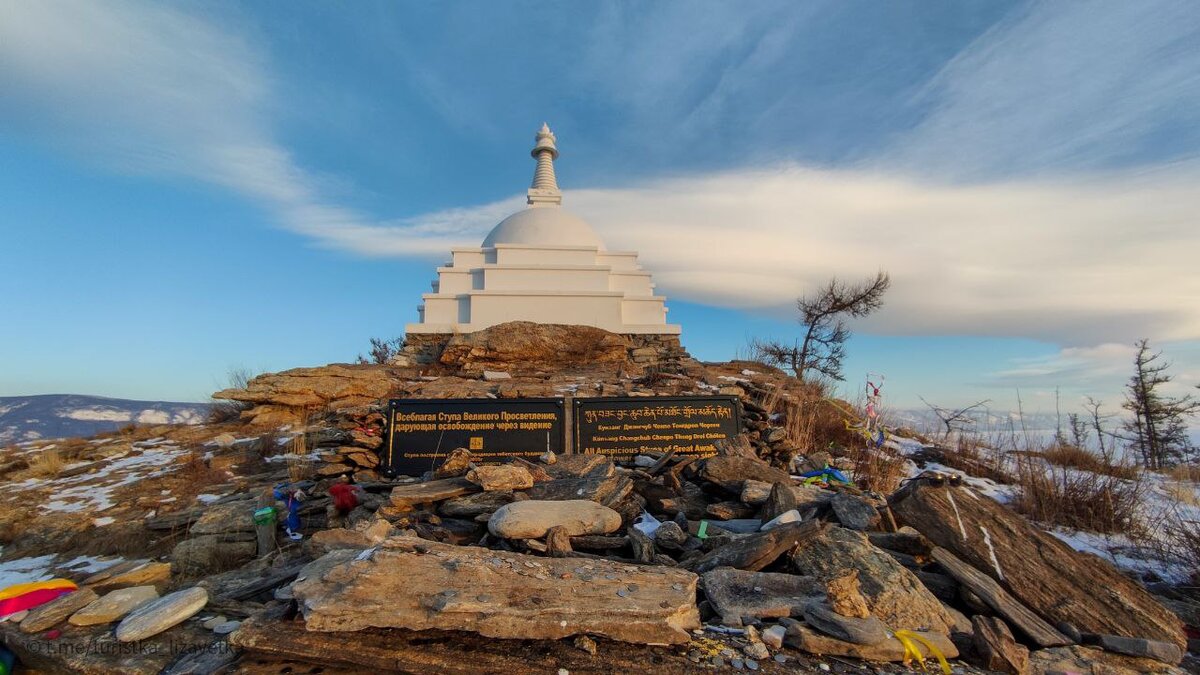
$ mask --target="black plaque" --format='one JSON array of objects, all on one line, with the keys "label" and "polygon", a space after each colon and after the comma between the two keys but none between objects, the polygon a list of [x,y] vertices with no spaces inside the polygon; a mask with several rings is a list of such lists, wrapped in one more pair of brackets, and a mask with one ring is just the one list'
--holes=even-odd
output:
[{"label": "black plaque", "polygon": [[528,398],[524,399],[394,399],[389,402],[385,443],[380,452],[383,472],[389,475],[420,475],[441,465],[451,451],[457,448],[468,448],[476,464],[501,463],[512,457],[535,458],[550,450],[556,453],[563,452],[565,436],[563,399],[559,398]]},{"label": "black plaque", "polygon": [[697,396],[693,397],[604,397],[575,399],[574,414],[574,452],[582,454],[604,454],[615,460],[627,460],[641,453],[661,453],[674,449],[677,456],[709,456],[716,453],[718,444],[741,433],[740,404],[734,396]]}]

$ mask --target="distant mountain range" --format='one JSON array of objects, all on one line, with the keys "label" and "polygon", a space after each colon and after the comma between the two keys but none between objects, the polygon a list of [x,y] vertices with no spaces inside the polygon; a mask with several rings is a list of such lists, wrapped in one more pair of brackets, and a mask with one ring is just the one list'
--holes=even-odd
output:
[{"label": "distant mountain range", "polygon": [[206,420],[209,404],[130,400],[84,395],[51,394],[30,396],[0,397],[0,445],[39,439],[90,436],[101,432],[114,430],[133,422],[141,424],[196,424]]}]

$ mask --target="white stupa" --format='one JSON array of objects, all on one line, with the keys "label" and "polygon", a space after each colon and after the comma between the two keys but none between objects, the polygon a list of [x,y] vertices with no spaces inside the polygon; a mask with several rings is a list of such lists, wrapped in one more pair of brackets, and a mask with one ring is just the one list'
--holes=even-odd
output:
[{"label": "white stupa", "polygon": [[490,231],[479,248],[453,248],[452,260],[437,269],[438,279],[432,283],[432,293],[424,294],[419,323],[406,325],[408,334],[471,333],[503,322],[518,321],[595,326],[615,333],[645,335],[679,335],[681,326],[666,323],[665,297],[655,295],[650,273],[639,267],[636,252],[606,250],[601,239],[587,222],[561,207],[562,195],[557,185],[553,163],[558,155],[554,135],[545,123],[538,133],[532,154],[537,163],[532,185],[526,194],[529,207],[504,219]]}]

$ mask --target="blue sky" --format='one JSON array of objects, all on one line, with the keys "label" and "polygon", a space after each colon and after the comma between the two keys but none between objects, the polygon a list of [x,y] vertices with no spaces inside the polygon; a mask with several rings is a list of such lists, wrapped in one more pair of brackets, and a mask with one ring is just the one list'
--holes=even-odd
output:
[{"label": "blue sky", "polygon": [[898,407],[992,399],[995,408],[1014,407],[1018,388],[1027,406],[1048,411],[1057,385],[1067,408],[1089,393],[1117,405],[1138,337],[1148,337],[1174,361],[1180,389],[1200,382],[1200,189],[1200,15],[1191,3],[817,2],[496,3],[114,2],[7,1],[0,11],[0,395],[71,392],[151,399],[204,400],[236,365],[265,371],[351,360],[373,336],[399,335],[451,245],[476,245],[492,225],[519,206],[533,167],[527,151],[542,120],[553,125],[562,153],[557,168],[567,207],[588,219],[611,247],[640,250],[693,354],[713,361],[745,353],[749,337],[794,335],[793,297],[832,275],[853,278],[887,269],[895,282],[884,312],[856,325],[846,374],[855,383],[868,371],[887,374],[886,396]]}]

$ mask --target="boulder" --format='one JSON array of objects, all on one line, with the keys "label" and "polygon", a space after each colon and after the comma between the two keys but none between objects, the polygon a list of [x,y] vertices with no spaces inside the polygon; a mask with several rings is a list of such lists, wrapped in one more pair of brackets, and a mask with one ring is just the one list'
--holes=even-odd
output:
[{"label": "boulder", "polygon": [[832,498],[830,504],[835,517],[842,526],[849,529],[861,531],[866,531],[874,529],[879,525],[881,517],[875,506],[869,501],[861,497],[845,493],[837,493]]},{"label": "boulder", "polygon": [[860,588],[871,612],[893,630],[927,630],[945,635],[951,632],[955,622],[935,596],[908,570],[899,564],[892,556],[870,544],[865,534],[833,526],[822,536],[814,537],[807,545],[796,549],[790,560],[798,573],[817,577],[824,583],[842,576],[851,570],[857,570]]},{"label": "boulder", "polygon": [[253,513],[256,507],[254,502],[250,500],[238,500],[227,503],[214,505],[207,508],[196,522],[189,528],[189,533],[193,535],[210,535],[237,532],[254,532]]},{"label": "boulder", "polygon": [[698,472],[702,478],[736,494],[740,494],[743,490],[745,481],[754,480],[771,484],[778,483],[791,484],[790,474],[773,467],[761,460],[755,458],[731,455],[718,455],[706,459]]},{"label": "boulder", "polygon": [[29,611],[28,615],[20,622],[20,630],[26,633],[34,633],[44,631],[65,620],[74,613],[97,599],[97,594],[92,590],[85,587],[58,597]]},{"label": "boulder", "polygon": [[208,593],[204,588],[195,587],[178,591],[148,602],[126,616],[118,625],[115,631],[116,639],[122,642],[130,642],[145,639],[168,629],[186,620],[201,610],[208,603]]},{"label": "boulder", "polygon": [[1155,640],[1172,643],[1182,651],[1187,645],[1182,622],[1141,587],[1100,557],[1074,551],[1062,541],[1036,527],[1011,510],[966,486],[955,486],[928,479],[913,480],[892,497],[892,508],[897,517],[918,530],[928,539],[992,579],[1019,602],[1054,625],[1060,622],[1069,622],[1084,632]]},{"label": "boulder", "polygon": [[748,620],[801,616],[806,603],[821,595],[822,585],[813,578],[790,574],[744,571],[729,567],[721,567],[703,573],[703,586],[706,598],[725,626],[740,626]]},{"label": "boulder", "polygon": [[630,565],[601,559],[547,558],[478,548],[447,545],[411,537],[393,537],[371,552],[333,551],[304,568],[291,586],[309,631],[358,631],[368,627],[473,631],[487,637],[552,640],[579,634],[597,635],[628,642],[652,644],[686,643],[691,629],[701,626],[695,600],[697,577],[691,573],[670,567]]},{"label": "boulder", "polygon": [[466,479],[478,485],[486,492],[522,490],[533,487],[534,483],[533,477],[527,469],[511,464],[504,464],[500,465],[493,465],[479,466],[468,472]]},{"label": "boulder", "polygon": [[616,531],[621,525],[621,516],[614,510],[589,500],[546,501],[527,500],[508,504],[498,509],[488,521],[488,529],[494,536],[517,539],[541,539],[552,527],[563,526],[570,536],[604,534]]},{"label": "boulder", "polygon": [[479,331],[453,335],[440,356],[440,363],[470,372],[481,373],[486,370],[510,371],[524,367],[539,370],[555,370],[577,366],[618,365],[627,363],[630,344],[625,337],[594,327],[567,325],[546,324],[519,321],[500,324]]},{"label": "boulder", "polygon": [[159,597],[156,587],[149,585],[114,590],[95,600],[71,615],[68,621],[71,625],[80,626],[86,626],[110,623],[119,619],[146,603]]},{"label": "boulder", "polygon": [[206,574],[231,569],[255,557],[258,546],[249,532],[238,538],[233,538],[229,535],[200,535],[179,542],[173,550],[171,557],[173,564],[178,571],[188,574]]},{"label": "boulder", "polygon": [[835,612],[824,602],[809,602],[804,607],[803,616],[808,625],[834,638],[848,642],[865,645],[879,644],[889,638],[888,629],[880,620],[870,615],[864,618],[843,616]]}]

